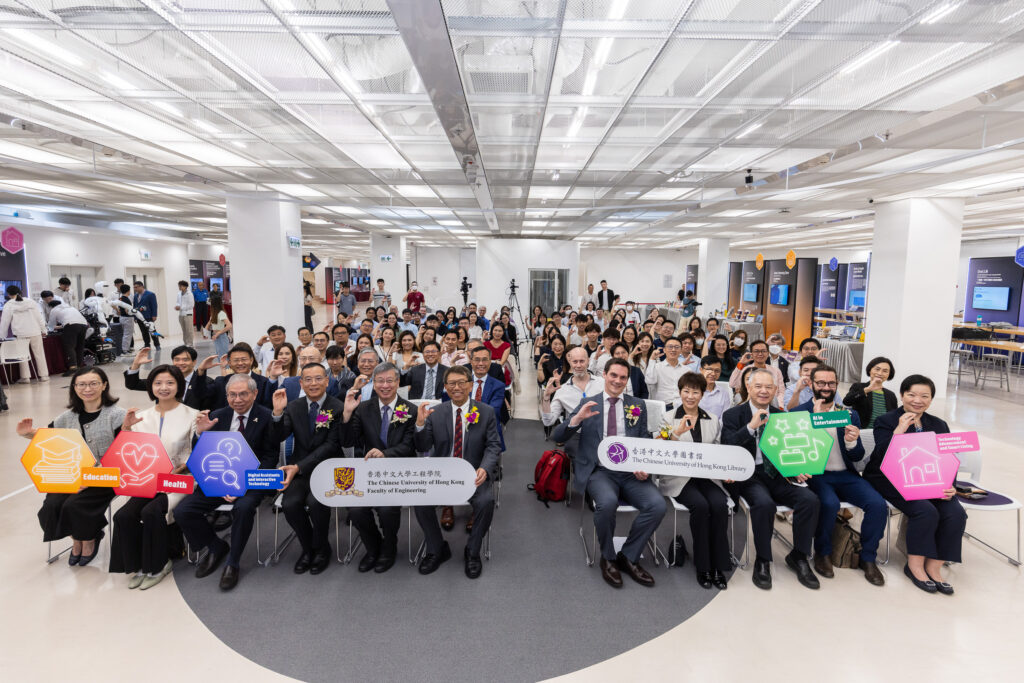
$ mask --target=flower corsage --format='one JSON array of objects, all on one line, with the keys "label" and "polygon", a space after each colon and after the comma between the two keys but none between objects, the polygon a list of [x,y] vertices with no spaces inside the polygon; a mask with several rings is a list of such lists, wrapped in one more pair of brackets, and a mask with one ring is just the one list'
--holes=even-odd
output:
[{"label": "flower corsage", "polygon": [[634,405],[629,407],[625,417],[626,420],[630,426],[635,426],[637,423],[642,413],[642,408],[638,405]]},{"label": "flower corsage", "polygon": [[662,425],[659,431],[659,438],[666,440],[672,440],[672,431],[668,425]]},{"label": "flower corsage", "polygon": [[406,422],[411,416],[408,406],[404,404],[398,404],[390,421],[391,425],[396,423],[400,424]]},{"label": "flower corsage", "polygon": [[315,419],[315,429],[328,428],[331,426],[334,418],[332,410],[321,410],[317,415]]},{"label": "flower corsage", "polygon": [[480,414],[476,406],[472,406],[469,411],[465,414],[464,419],[467,425],[473,425],[478,423],[480,418]]}]

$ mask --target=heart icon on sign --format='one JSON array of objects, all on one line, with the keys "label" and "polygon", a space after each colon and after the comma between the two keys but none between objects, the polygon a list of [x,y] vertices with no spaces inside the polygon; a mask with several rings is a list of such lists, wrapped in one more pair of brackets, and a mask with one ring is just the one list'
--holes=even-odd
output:
[{"label": "heart icon on sign", "polygon": [[151,471],[158,462],[158,455],[153,447],[148,444],[139,445],[128,443],[123,446],[121,453],[126,471],[122,472],[121,487],[129,485],[136,486],[144,486],[155,478],[155,474]]}]

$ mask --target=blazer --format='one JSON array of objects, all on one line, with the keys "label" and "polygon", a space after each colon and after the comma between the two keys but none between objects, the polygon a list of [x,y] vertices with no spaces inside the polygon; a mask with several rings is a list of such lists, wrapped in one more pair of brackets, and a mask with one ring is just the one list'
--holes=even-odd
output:
[{"label": "blazer", "polygon": [[[481,394],[481,402],[487,404],[495,411],[495,415],[500,417],[504,403],[505,386],[503,378],[501,380],[497,379],[489,372],[485,379]],[[498,432],[502,453],[506,450],[503,435],[503,428],[500,419],[498,421]],[[476,378],[474,373],[471,394],[475,401],[475,384]],[[450,397],[445,393],[442,398],[443,402],[450,401]],[[496,364],[492,363],[492,369]]]},{"label": "blazer", "polygon": [[[279,443],[276,439],[274,431],[273,411],[255,402],[250,410],[242,435],[246,442],[253,451],[260,463],[260,469],[272,469],[278,467],[279,451]],[[235,411],[228,406],[209,413],[209,417],[218,421],[207,431],[231,431],[235,416]],[[198,440],[198,435],[193,438],[193,448]]]},{"label": "blazer", "polygon": [[[750,435],[747,428],[753,414],[749,401],[742,403],[727,410],[723,413],[722,422],[721,443],[728,445],[735,445],[745,448],[756,460],[757,446],[757,440],[755,435]],[[771,476],[776,476],[777,472],[768,459],[763,458],[765,472]],[[785,412],[771,404],[768,413],[774,413]]]},{"label": "blazer", "polygon": [[[182,403],[196,410],[202,410],[205,397],[210,391],[211,379],[205,376],[201,376],[198,372],[193,372],[182,398]],[[131,373],[127,370],[123,372],[126,390],[147,391],[147,383],[138,372]]]},{"label": "blazer", "polygon": [[[172,462],[173,468],[177,469],[186,463],[192,449],[192,439],[195,435],[195,426],[198,412],[182,403],[164,415],[162,430],[160,426],[160,415],[154,406],[141,411],[136,415],[143,420],[131,429],[141,433],[157,434]],[[179,493],[168,493],[168,512],[166,518],[168,523],[173,522],[173,510],[187,494]]]},{"label": "blazer", "polygon": [[[410,386],[409,395],[409,399],[422,399],[424,394],[424,388],[426,377],[427,368],[425,364],[421,364],[411,368],[401,376],[400,386]],[[433,396],[437,399],[441,399],[444,391],[444,372],[448,369],[438,363],[435,369],[435,383]]]},{"label": "blazer", "polygon": [[[211,411],[227,407],[226,388],[227,381],[231,374],[218,376],[204,385],[200,384],[205,394],[202,402],[203,408]],[[266,389],[267,379],[262,375],[250,371],[249,375],[257,382],[257,396],[259,401],[268,407],[271,407],[272,391],[269,397],[266,396]]]},{"label": "blazer", "polygon": [[148,290],[146,290],[140,294],[136,292],[133,296],[133,307],[140,312],[145,320],[151,320],[157,317],[158,309],[157,299],[155,294]]},{"label": "blazer", "polygon": [[274,426],[274,437],[279,444],[289,436],[294,436],[293,450],[287,464],[297,465],[301,475],[309,476],[317,464],[330,457],[339,456],[341,449],[341,427],[344,409],[343,403],[334,397],[325,395],[320,402],[320,411],[331,411],[333,416],[329,426],[325,428],[315,429],[310,434],[307,398],[303,397],[289,403],[280,418],[272,418]]},{"label": "blazer", "polygon": [[[858,473],[853,463],[861,461],[865,454],[865,450],[860,438],[858,437],[856,444],[853,448],[847,449],[844,438],[837,427],[837,436],[839,449],[846,466],[847,471]],[[797,406],[793,412],[802,411],[814,412],[814,401],[812,400]],[[861,422],[857,412],[851,410],[850,413],[851,424],[859,428],[861,426]]]},{"label": "blazer", "polygon": [[[301,390],[300,377],[287,377],[282,381],[280,387],[276,381],[266,380],[264,384],[263,392],[260,398],[260,402],[265,406],[272,406],[273,393],[280,388],[284,388],[288,399],[289,403],[299,398]],[[328,382],[327,395],[338,398],[344,395],[340,394],[341,386],[335,378],[331,377]],[[347,387],[351,389],[352,383],[348,383]]]},{"label": "blazer", "polygon": [[348,422],[342,424],[343,446],[355,448],[355,457],[361,457],[371,449],[376,448],[382,451],[386,457],[416,457],[414,441],[417,410],[415,405],[404,401],[399,397],[395,406],[405,406],[410,415],[402,422],[395,422],[393,416],[388,428],[387,443],[383,443],[380,437],[381,425],[381,406],[378,396],[361,402],[353,412]]},{"label": "blazer", "polygon": [[630,365],[630,384],[633,396],[640,399],[645,399],[649,398],[649,390],[646,381],[644,370],[636,366]]},{"label": "blazer", "polygon": [[[497,425],[497,416],[489,405],[477,402],[471,399],[469,403],[470,408],[477,407],[480,417],[476,424],[466,425],[463,434],[463,447],[464,459],[476,468],[485,470],[493,482],[497,469],[501,448]],[[429,457],[444,457],[453,449],[453,403],[447,402],[438,406],[426,419],[424,427],[415,431],[415,443],[416,451]]]},{"label": "blazer", "polygon": [[[778,368],[783,378],[784,383],[789,383],[789,369],[790,365],[789,361],[780,354],[778,358]],[[768,364],[771,365],[771,358]]]},{"label": "blazer", "polygon": [[[900,407],[884,414],[876,419],[873,431],[875,446],[863,474],[866,479],[872,479],[872,483],[879,492],[886,497],[895,496],[898,500],[903,498],[880,470],[881,465],[892,439],[900,418],[905,412],[904,408]],[[922,431],[930,431],[940,434],[950,433],[949,425],[943,420],[925,412],[921,418]]]},{"label": "blazer", "polygon": [[[552,440],[557,443],[566,443],[579,433],[579,444],[573,456],[575,489],[581,493],[585,491],[587,482],[599,463],[597,449],[603,438],[604,426],[606,418],[604,412],[604,392],[600,394],[583,398],[572,412],[552,433]],[[622,394],[621,398],[624,411],[638,405],[641,412],[638,419],[631,425],[629,419],[625,420],[626,432],[625,437],[650,438],[650,434],[647,430],[647,416],[646,405],[643,400]],[[570,425],[571,420],[581,409],[583,405],[594,400],[598,414],[584,421],[577,428]]]},{"label": "blazer", "polygon": [[[866,394],[864,390],[868,386],[868,382],[859,382],[853,384],[843,400],[843,404],[853,409],[859,416],[860,424],[865,425],[870,421],[872,409],[872,396]],[[882,387],[886,413],[896,409],[898,404],[896,395],[892,390]]]},{"label": "blazer", "polygon": [[[701,436],[700,443],[709,444],[717,444],[721,442],[722,423],[714,416],[707,413],[702,409],[698,408],[698,413]],[[678,495],[689,481],[691,477],[677,476],[661,476],[658,483],[659,489],[662,494],[673,498]],[[662,418],[662,425],[672,429],[676,428],[685,413],[685,409],[681,406],[675,410],[666,412]],[[692,431],[688,431],[674,440],[686,442],[693,442]]]}]

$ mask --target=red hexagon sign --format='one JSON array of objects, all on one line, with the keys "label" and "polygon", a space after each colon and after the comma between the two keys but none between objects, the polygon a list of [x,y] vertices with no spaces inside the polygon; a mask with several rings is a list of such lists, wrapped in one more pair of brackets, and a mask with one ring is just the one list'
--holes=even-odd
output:
[{"label": "red hexagon sign", "polygon": [[121,431],[101,459],[102,467],[119,467],[121,474],[120,485],[113,489],[117,495],[151,498],[156,495],[159,475],[172,472],[173,465],[160,440],[155,434]]},{"label": "red hexagon sign", "polygon": [[77,493],[82,485],[82,468],[95,466],[95,458],[79,431],[74,429],[39,428],[21,457],[22,463],[39,492],[46,493]]},{"label": "red hexagon sign", "polygon": [[16,228],[12,226],[0,232],[0,244],[4,249],[13,254],[22,250],[24,245],[24,238],[22,233]]}]

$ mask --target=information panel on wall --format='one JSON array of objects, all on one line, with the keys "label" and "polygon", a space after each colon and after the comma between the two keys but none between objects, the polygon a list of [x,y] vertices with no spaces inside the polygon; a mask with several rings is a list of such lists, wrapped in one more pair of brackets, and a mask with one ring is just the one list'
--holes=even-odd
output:
[{"label": "information panel on wall", "polygon": [[818,267],[817,289],[816,306],[823,309],[836,309],[839,277],[838,264],[836,264],[836,269],[832,270],[829,264],[823,264]]},{"label": "information panel on wall", "polygon": [[973,258],[969,260],[967,287],[964,296],[964,322],[975,322],[980,317],[983,323],[1002,322],[1020,325],[1022,308],[1022,288],[1024,288],[1024,270],[1015,263],[1014,257]]},{"label": "information panel on wall", "polygon": [[848,268],[846,296],[844,306],[838,307],[848,311],[864,311],[866,306],[868,275],[868,262],[861,262],[859,263],[851,263]]},{"label": "information panel on wall", "polygon": [[698,295],[698,291],[697,287],[698,281],[698,265],[687,265],[685,271],[685,290],[693,292],[695,296]]}]

